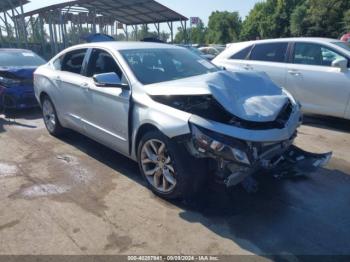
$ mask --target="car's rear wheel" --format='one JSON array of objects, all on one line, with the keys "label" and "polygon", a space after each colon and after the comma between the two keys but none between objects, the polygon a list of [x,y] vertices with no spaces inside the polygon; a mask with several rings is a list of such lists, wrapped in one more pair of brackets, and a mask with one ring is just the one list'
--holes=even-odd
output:
[{"label": "car's rear wheel", "polygon": [[[140,170],[146,181],[150,189],[157,195],[166,199],[173,199],[186,197],[191,195],[196,191],[195,186],[198,180],[199,175],[205,176],[205,174],[198,174],[191,171],[195,160],[192,156],[190,156],[186,149],[181,147],[174,141],[159,132],[154,131],[148,133],[142,138],[138,148],[138,161]],[[193,163],[189,163],[192,159]]]},{"label": "car's rear wheel", "polygon": [[59,122],[57,115],[56,110],[52,102],[48,96],[45,96],[42,101],[42,112],[45,125],[49,133],[54,136],[59,136],[63,134],[64,130],[64,129]]}]

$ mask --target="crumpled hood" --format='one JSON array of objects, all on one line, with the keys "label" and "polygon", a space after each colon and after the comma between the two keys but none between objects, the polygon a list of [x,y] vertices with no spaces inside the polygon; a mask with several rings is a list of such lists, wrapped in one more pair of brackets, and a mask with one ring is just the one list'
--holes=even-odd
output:
[{"label": "crumpled hood", "polygon": [[167,82],[148,85],[146,88],[148,95],[190,95],[211,94],[227,111],[240,118],[248,121],[261,122],[265,122],[274,121],[288,100],[288,96],[284,93],[283,89],[274,84],[265,73],[241,72],[235,72],[221,71],[215,73]]}]

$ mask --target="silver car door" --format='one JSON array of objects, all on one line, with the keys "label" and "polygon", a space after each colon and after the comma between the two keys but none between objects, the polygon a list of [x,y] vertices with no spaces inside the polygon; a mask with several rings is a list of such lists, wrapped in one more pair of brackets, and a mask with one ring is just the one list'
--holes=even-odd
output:
[{"label": "silver car door", "polygon": [[85,120],[87,134],[96,140],[126,155],[129,154],[128,128],[129,112],[129,103],[131,92],[130,90],[116,87],[100,87],[96,85],[93,79],[93,76],[99,74],[115,72],[125,83],[127,83],[122,71],[113,56],[106,51],[98,49],[93,49],[89,61],[86,72],[86,75],[89,79],[89,87],[87,96],[89,97],[86,101],[88,105],[88,115]]},{"label": "silver car door", "polygon": [[87,49],[78,49],[65,54],[62,60],[61,70],[56,80],[60,82],[59,87],[61,105],[60,107],[64,112],[64,118],[68,123],[71,128],[83,132],[84,130],[84,126],[82,120],[84,114],[85,108],[84,94],[86,87],[83,83],[86,83],[86,77],[81,75],[84,61],[87,53]]},{"label": "silver car door", "polygon": [[221,65],[219,66],[224,66],[227,70],[232,71],[243,70],[247,70],[248,71],[253,69],[250,65],[250,61],[248,60],[247,59],[253,46],[254,45],[249,46],[242,49],[238,50],[230,57],[223,59],[219,59],[215,61]]},{"label": "silver car door", "polygon": [[281,87],[285,87],[286,83],[286,71],[287,63],[286,65],[287,58],[288,42],[276,42],[273,43],[256,44],[253,48],[249,56],[249,61],[246,66],[251,70],[259,72],[263,72],[267,73],[270,78],[275,82],[275,84]]},{"label": "silver car door", "polygon": [[347,59],[328,47],[319,44],[307,43],[302,43],[296,42],[294,48],[292,55],[292,63],[288,65],[287,82],[287,88],[295,91],[295,95],[302,105],[304,112],[311,113],[321,114],[339,117],[344,117],[350,94],[350,71],[343,72],[338,68],[332,67],[332,62],[337,59],[342,58]]}]

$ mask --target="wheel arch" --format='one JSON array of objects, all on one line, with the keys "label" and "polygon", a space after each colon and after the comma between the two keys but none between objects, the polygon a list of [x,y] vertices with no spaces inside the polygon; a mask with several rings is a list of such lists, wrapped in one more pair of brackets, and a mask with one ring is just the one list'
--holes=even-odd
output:
[{"label": "wheel arch", "polygon": [[139,144],[142,138],[145,134],[149,132],[156,131],[160,132],[164,134],[157,126],[151,123],[147,123],[143,124],[137,129],[136,134],[134,140],[133,151],[134,153],[132,154],[136,157]]},{"label": "wheel arch", "polygon": [[46,97],[50,98],[50,96],[46,93],[48,92],[42,91],[39,96],[40,107],[41,105],[42,107],[43,99]]}]

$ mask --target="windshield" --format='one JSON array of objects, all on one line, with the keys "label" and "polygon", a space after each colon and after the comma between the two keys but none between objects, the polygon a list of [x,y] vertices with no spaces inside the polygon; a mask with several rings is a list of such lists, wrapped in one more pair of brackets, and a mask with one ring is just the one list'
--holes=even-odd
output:
[{"label": "windshield", "polygon": [[46,63],[45,60],[40,57],[34,53],[29,51],[21,50],[15,50],[17,51],[9,50],[2,50],[4,51],[0,51],[0,66],[5,67],[14,67],[35,66],[39,66]]},{"label": "windshield", "polygon": [[332,43],[348,51],[349,53],[350,51],[350,43],[339,41],[338,42],[334,42]]},{"label": "windshield", "polygon": [[186,49],[174,48],[167,49],[147,49],[125,50],[119,51],[127,62],[137,78],[144,85],[174,80],[215,72],[219,70],[216,66],[192,52]]}]

